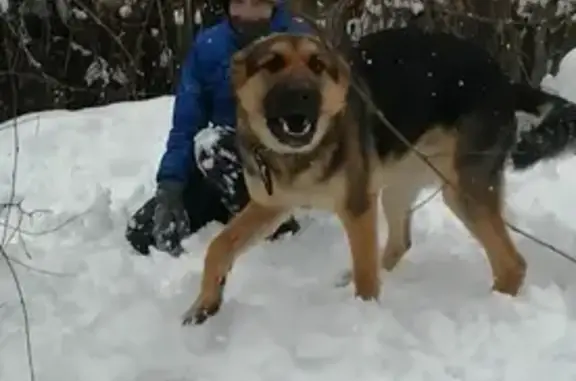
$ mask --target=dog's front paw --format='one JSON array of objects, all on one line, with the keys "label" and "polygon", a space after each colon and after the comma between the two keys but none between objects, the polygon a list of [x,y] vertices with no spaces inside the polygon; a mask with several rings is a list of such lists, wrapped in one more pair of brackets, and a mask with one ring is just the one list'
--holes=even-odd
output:
[{"label": "dog's front paw", "polygon": [[203,323],[210,317],[215,315],[219,310],[222,304],[221,300],[217,300],[208,303],[201,301],[196,301],[184,314],[182,320],[182,325],[199,325]]},{"label": "dog's front paw", "polygon": [[220,280],[218,288],[215,293],[210,293],[202,292],[188,310],[184,314],[182,318],[182,324],[185,325],[191,325],[189,324],[199,325],[205,322],[210,317],[214,316],[220,309],[222,303],[224,286],[226,281],[225,277]]}]

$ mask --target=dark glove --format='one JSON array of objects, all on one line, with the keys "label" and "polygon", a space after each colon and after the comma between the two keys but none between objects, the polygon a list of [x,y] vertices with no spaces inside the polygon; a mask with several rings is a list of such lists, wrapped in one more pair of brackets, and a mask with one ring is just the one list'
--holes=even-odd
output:
[{"label": "dark glove", "polygon": [[183,184],[175,182],[164,182],[159,184],[156,193],[156,200],[157,204],[154,213],[154,220],[153,235],[157,249],[168,253],[174,256],[179,256],[183,250],[180,244],[181,240],[189,234],[189,220],[183,205]]}]

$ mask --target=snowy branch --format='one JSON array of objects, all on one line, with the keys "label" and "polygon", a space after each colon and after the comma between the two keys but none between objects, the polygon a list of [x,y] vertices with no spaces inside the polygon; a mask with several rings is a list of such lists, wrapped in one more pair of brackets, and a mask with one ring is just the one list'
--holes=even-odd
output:
[{"label": "snowy branch", "polygon": [[576,28],[572,21],[576,15],[576,0],[529,1],[525,0],[500,0],[496,2],[489,2],[485,0],[435,0],[431,1],[411,0],[365,0],[356,2],[358,10],[355,25],[356,33],[362,35],[386,28],[393,28],[411,25],[427,30],[438,30],[447,31],[465,38],[473,39],[489,50],[514,80],[527,82],[537,86],[547,73],[556,74],[561,58],[576,46]]}]

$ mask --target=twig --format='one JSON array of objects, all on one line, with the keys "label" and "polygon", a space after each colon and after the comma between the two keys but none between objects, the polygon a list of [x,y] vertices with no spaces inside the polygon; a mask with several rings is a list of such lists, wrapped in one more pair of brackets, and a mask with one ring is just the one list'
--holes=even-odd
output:
[{"label": "twig", "polygon": [[103,21],[82,2],[78,0],[72,0],[76,4],[93,19],[95,23],[104,29],[114,41],[117,45],[122,51],[128,59],[130,63],[136,74],[140,75],[142,74],[138,68],[138,66],[132,54],[128,50],[120,39]]},{"label": "twig", "polygon": [[21,283],[14,267],[9,256],[7,254],[2,245],[0,245],[0,254],[6,262],[16,287],[20,305],[23,313],[25,335],[26,349],[28,361],[30,381],[35,381],[36,378],[34,369],[32,351],[30,328],[29,318],[26,301],[25,300],[23,290],[21,286]]},{"label": "twig", "polygon": [[10,260],[10,261],[28,269],[32,271],[40,273],[57,277],[72,277],[76,274],[68,273],[60,273],[47,270],[34,267],[27,264],[17,259],[10,256],[8,256]]},{"label": "twig", "polygon": [[90,206],[85,210],[81,213],[72,216],[68,218],[62,222],[51,228],[38,231],[32,231],[21,228],[18,226],[13,226],[6,222],[0,222],[0,225],[13,230],[18,230],[21,234],[31,236],[37,236],[35,237],[46,235],[57,231],[68,225],[76,220],[81,217],[87,214],[92,210],[94,206]]},{"label": "twig", "polygon": [[[34,366],[31,341],[30,326],[27,306],[24,295],[18,275],[9,257],[4,248],[8,234],[8,229],[3,229],[2,238],[0,241],[0,254],[6,262],[14,282],[19,299],[24,320],[24,327],[26,348],[29,370],[29,375],[30,381],[36,381]],[[18,168],[18,160],[20,147],[18,129],[18,122],[16,117],[12,125],[13,127],[14,156],[11,177],[11,189],[8,203],[13,205],[16,195],[16,187]],[[17,99],[17,87],[13,78],[10,77],[12,95]],[[17,117],[17,101],[14,101],[12,107],[13,116]],[[9,220],[12,208],[8,208],[6,220]],[[5,45],[5,50],[6,58],[10,56],[7,46]]]},{"label": "twig", "polygon": [[[539,27],[549,24],[550,20],[546,19],[534,21],[530,16],[535,10],[530,8],[537,8],[535,7],[526,7],[523,11],[529,13],[524,15],[519,12],[517,14],[520,19],[516,19],[513,17],[500,18],[483,16],[469,12],[457,11],[451,10],[455,7],[437,2],[428,2],[425,6],[430,7],[432,12],[455,17],[464,18],[477,21],[483,23],[505,25],[514,25]],[[394,6],[393,8],[398,10],[403,9],[411,11],[414,16],[417,17],[424,14],[425,10],[418,12],[412,12],[411,8],[412,4],[408,6]],[[575,8],[561,15],[555,16],[556,19],[569,19],[576,14],[576,6]],[[375,16],[382,16],[382,12],[363,5],[363,7],[368,14]],[[377,5],[378,10],[391,5],[382,3]],[[514,4],[519,4],[515,0]]]}]

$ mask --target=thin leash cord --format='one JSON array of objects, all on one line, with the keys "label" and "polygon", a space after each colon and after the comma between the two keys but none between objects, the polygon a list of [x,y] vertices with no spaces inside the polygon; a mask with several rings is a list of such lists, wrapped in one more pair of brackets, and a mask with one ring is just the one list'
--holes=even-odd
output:
[{"label": "thin leash cord", "polygon": [[[446,178],[430,161],[430,160],[415,147],[387,120],[379,108],[374,104],[370,98],[359,86],[355,80],[351,77],[351,84],[353,88],[362,99],[375,112],[378,118],[383,123],[395,134],[397,138],[419,157],[429,167],[430,167],[443,182],[454,189],[456,189],[455,185]],[[576,264],[576,259],[565,252],[557,248],[553,245],[538,238],[528,233],[509,222],[503,217],[503,221],[507,227],[524,237],[556,253],[572,263]],[[476,201],[467,191],[462,193],[472,201]]]},{"label": "thin leash cord", "polygon": [[443,187],[444,186],[440,186],[439,188],[435,190],[432,194],[422,201],[414,206],[409,210],[409,214],[413,214],[415,212],[419,209],[423,207],[429,202],[436,196],[440,193]]},{"label": "thin leash cord", "polygon": [[[426,156],[410,143],[400,131],[394,127],[392,123],[386,118],[381,110],[374,103],[371,98],[360,86],[355,79],[351,69],[350,80],[350,84],[353,89],[373,111],[379,119],[392,133],[436,174],[445,184],[456,190],[456,186],[443,175]],[[576,259],[560,249],[549,243],[544,241],[521,229],[509,222],[502,216],[505,225],[513,231],[530,240],[548,249],[574,264],[576,264]],[[318,37],[328,50],[335,50],[326,37],[321,29],[311,17],[301,12],[297,12],[298,16],[313,24],[318,33]],[[432,199],[442,188],[441,187],[430,197],[416,207],[411,209],[411,213]],[[477,201],[467,192],[461,192],[473,202]]]}]

